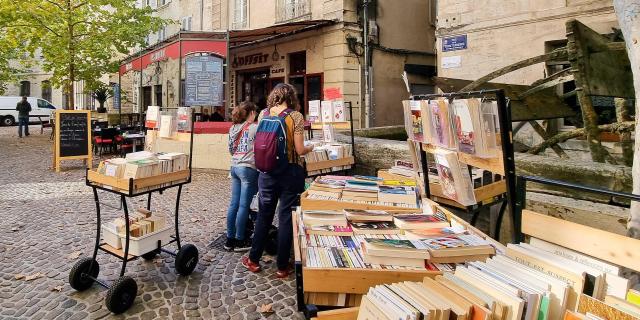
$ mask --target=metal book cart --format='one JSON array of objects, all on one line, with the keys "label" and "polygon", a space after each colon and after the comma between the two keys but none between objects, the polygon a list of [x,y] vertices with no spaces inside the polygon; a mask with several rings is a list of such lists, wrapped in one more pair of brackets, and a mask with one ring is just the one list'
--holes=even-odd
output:
[{"label": "metal book cart", "polygon": [[[483,212],[488,212],[490,207],[499,203],[500,207],[495,227],[490,234],[495,240],[499,239],[500,231],[503,217],[508,205],[512,217],[511,222],[515,229],[515,215],[516,177],[511,115],[510,105],[502,89],[496,90],[486,90],[467,92],[424,95],[418,95],[411,97],[415,100],[446,98],[451,99],[480,98],[491,99],[497,102],[501,144],[501,154],[494,158],[482,158],[457,151],[458,158],[468,165],[486,170],[502,176],[502,180],[474,189],[478,204],[471,206],[463,206],[449,199],[443,198],[439,191],[433,189],[429,182],[427,154],[439,148],[425,143],[421,143],[420,154],[420,165],[422,169],[426,197],[445,205],[463,209],[472,214],[471,225],[475,226],[479,215]],[[514,232],[513,241],[516,237]]]},{"label": "metal book cart", "polygon": [[[87,169],[86,180],[86,185],[92,187],[97,214],[95,246],[91,258],[87,257],[80,259],[72,268],[69,275],[69,282],[72,288],[79,291],[83,291],[90,288],[94,282],[108,290],[105,300],[107,309],[116,314],[122,313],[131,307],[137,294],[137,285],[134,279],[125,275],[127,263],[140,257],[146,260],[151,260],[162,252],[175,256],[175,269],[177,273],[185,276],[191,274],[197,265],[198,259],[198,250],[193,244],[181,244],[179,229],[179,217],[180,199],[183,185],[190,183],[192,175],[193,129],[191,127],[189,152],[188,169],[139,179],[123,179],[102,175],[95,171]],[[170,236],[170,240],[157,240],[157,246],[140,255],[133,255],[129,253],[130,245],[130,237],[129,212],[126,199],[139,196],[147,196],[147,210],[151,210],[151,201],[153,193],[163,194],[167,189],[177,188],[174,217],[175,234]],[[101,205],[98,190],[114,194],[119,196],[126,223],[123,249],[117,249],[101,241]],[[110,285],[106,282],[98,278],[99,270],[99,265],[96,259],[99,250],[116,257],[122,261],[119,278]],[[174,243],[178,246],[176,251],[169,250],[164,247]],[[193,122],[194,115],[192,111],[191,117]]]},{"label": "metal book cart", "polygon": [[355,141],[353,121],[352,103],[348,101],[343,102],[347,106],[349,114],[349,120],[340,122],[318,122],[312,123],[309,129],[310,135],[312,138],[312,130],[322,130],[325,123],[332,126],[336,129],[344,130],[349,129],[350,133],[352,153],[352,156],[333,160],[329,160],[310,163],[305,163],[305,172],[312,172],[330,169],[337,167],[350,166],[350,169],[333,171],[308,175],[308,177],[313,177],[341,171],[353,170],[356,162],[355,153]]}]

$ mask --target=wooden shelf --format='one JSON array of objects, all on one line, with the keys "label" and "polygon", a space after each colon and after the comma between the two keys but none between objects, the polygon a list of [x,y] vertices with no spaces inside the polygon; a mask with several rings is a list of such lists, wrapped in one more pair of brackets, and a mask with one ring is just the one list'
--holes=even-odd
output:
[{"label": "wooden shelf", "polygon": [[329,124],[333,125],[334,128],[340,130],[347,130],[351,129],[351,124],[348,120],[343,122],[315,122],[311,124],[311,128],[315,130],[321,130],[324,123],[325,124]]},{"label": "wooden shelf", "polygon": [[406,281],[413,281],[420,282],[426,277],[434,277],[443,273],[438,271],[418,270],[404,270],[370,269],[336,268],[309,268],[303,266],[303,281],[304,292],[348,293],[346,294],[366,294],[370,287],[382,284],[388,284]]},{"label": "wooden shelf", "polygon": [[330,160],[308,163],[306,163],[307,172],[317,171],[319,170],[330,169],[334,167],[348,166],[356,163],[354,157],[346,157],[334,160]]},{"label": "wooden shelf", "polygon": [[[105,243],[106,244],[101,244],[99,248],[102,250],[112,254],[121,258],[124,258],[124,253],[123,249],[117,249]],[[127,260],[128,261],[130,261],[136,258],[136,256],[129,254]]]},{"label": "wooden shelf", "polygon": [[451,151],[456,152],[460,161],[465,163],[474,167],[480,168],[505,176],[504,165],[502,157],[500,153],[495,157],[489,158],[483,158],[475,156],[462,152],[449,150],[449,149],[442,148],[428,144],[422,143],[422,148],[425,152],[432,153],[439,149]]},{"label": "wooden shelf", "polygon": [[187,181],[190,175],[190,170],[184,170],[148,177],[147,178],[133,179],[133,190],[130,190],[130,179],[118,178],[104,175],[92,170],[87,170],[87,180],[92,183],[106,187],[110,187],[112,190],[127,193],[134,193],[139,191],[143,188],[147,188],[154,187],[166,184],[172,184]]},{"label": "wooden shelf", "polygon": [[[484,186],[474,189],[475,198],[479,204],[486,202],[491,202],[496,197],[506,193],[506,184],[504,180],[500,180],[502,181],[495,182],[488,185]],[[438,183],[429,183],[430,191],[433,200],[437,202],[441,202],[448,205],[460,208],[466,208],[465,206],[460,204],[454,200],[448,197],[443,193],[441,185]]]},{"label": "wooden shelf", "polygon": [[409,177],[401,175],[399,175],[391,173],[387,170],[379,170],[377,176],[385,180],[409,181],[416,181],[416,177]]},{"label": "wooden shelf", "polygon": [[356,320],[359,312],[359,307],[351,307],[349,308],[345,308],[318,312],[317,317],[311,318],[313,320]]}]

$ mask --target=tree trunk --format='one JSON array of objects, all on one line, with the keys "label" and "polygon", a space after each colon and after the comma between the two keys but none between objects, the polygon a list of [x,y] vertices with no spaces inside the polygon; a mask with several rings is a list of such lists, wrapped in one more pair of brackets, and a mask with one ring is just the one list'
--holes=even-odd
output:
[{"label": "tree trunk", "polygon": [[[620,138],[622,151],[623,155],[623,162],[625,166],[631,167],[633,163],[633,141],[631,138],[631,132],[620,133]],[[622,122],[631,121],[632,119],[630,115],[630,102],[628,99],[620,98],[615,98],[616,116],[618,122]]]},{"label": "tree trunk", "polygon": [[[640,97],[640,8],[640,0],[614,0],[614,6],[621,29],[624,37],[633,75],[636,101],[636,123],[634,157],[632,172],[633,180],[633,194],[640,194],[640,130],[638,130],[638,118],[640,115],[640,104],[637,102]],[[632,200],[628,228],[628,235],[635,238],[640,238],[640,203]]]},{"label": "tree trunk", "polygon": [[69,99],[69,109],[75,109],[75,90],[74,86],[75,80],[75,64],[74,31],[72,17],[71,15],[72,11],[72,5],[70,0],[66,0],[67,12],[67,19],[68,35],[69,39],[68,43],[69,61]]}]

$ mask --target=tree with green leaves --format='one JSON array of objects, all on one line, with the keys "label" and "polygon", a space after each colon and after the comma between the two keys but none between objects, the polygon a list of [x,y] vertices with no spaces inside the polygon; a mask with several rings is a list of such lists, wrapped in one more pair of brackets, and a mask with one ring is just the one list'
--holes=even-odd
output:
[{"label": "tree with green leaves", "polygon": [[136,0],[4,0],[1,9],[13,12],[15,16],[8,29],[7,37],[18,43],[22,43],[24,48],[33,56],[38,55],[42,57],[41,65],[44,71],[52,73],[51,84],[58,88],[62,87],[69,96],[69,107],[75,105],[73,82],[84,81],[85,87],[90,90],[100,87],[100,77],[105,74],[116,72],[119,64],[119,58],[129,53],[131,49],[145,45],[145,39],[149,34],[158,30],[170,22],[153,15],[153,11],[150,7],[136,8]]},{"label": "tree with green leaves", "polygon": [[7,10],[5,11],[6,3],[0,3],[0,95],[4,94],[8,83],[16,80],[16,75],[19,73],[24,71],[28,61],[25,59],[20,59],[23,53],[15,40],[11,38],[7,37],[7,29],[11,23],[15,20],[15,13]]}]

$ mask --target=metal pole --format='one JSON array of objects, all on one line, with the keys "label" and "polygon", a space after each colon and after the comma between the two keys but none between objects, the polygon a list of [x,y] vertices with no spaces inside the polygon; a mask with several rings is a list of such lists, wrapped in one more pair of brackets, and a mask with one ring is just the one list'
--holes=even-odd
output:
[{"label": "metal pole", "polygon": [[225,65],[225,77],[224,81],[225,95],[225,118],[230,112],[229,111],[233,102],[234,101],[230,101],[231,93],[232,88],[230,87],[231,67],[229,62],[230,60],[230,40],[229,15],[228,17],[227,25],[226,42],[226,50]]},{"label": "metal pole", "polygon": [[365,127],[369,129],[371,120],[370,118],[371,106],[370,77],[369,71],[370,73],[369,64],[370,66],[369,51],[370,51],[368,38],[369,36],[369,15],[368,13],[370,0],[364,0],[363,5],[364,10],[363,15],[363,32],[364,54],[364,67],[365,89]]},{"label": "metal pole", "polygon": [[143,74],[144,68],[142,64],[142,49],[139,53],[140,70],[139,79],[139,86],[138,90],[139,92],[138,103],[139,113],[138,111],[139,119],[139,124],[140,130],[138,131],[142,132],[143,130],[142,112],[143,104],[143,91],[142,86]]},{"label": "metal pole", "polygon": [[117,98],[119,102],[119,106],[118,110],[119,114],[119,124],[122,125],[122,104],[121,93],[122,89],[121,84],[121,74],[119,69],[118,72],[118,97],[114,97],[115,100]]},{"label": "metal pole", "polygon": [[182,93],[183,89],[182,78],[182,49],[181,30],[178,34],[179,52],[179,56],[178,61],[179,59],[178,74],[178,103],[178,107],[182,107]]},{"label": "metal pole", "polygon": [[508,208],[512,218],[511,220],[513,233],[512,239],[515,244],[523,240],[521,235],[519,217],[517,217],[517,209],[516,180],[514,152],[511,116],[510,110],[507,104],[504,92],[502,89],[495,92],[498,108],[498,112],[500,124],[500,130],[502,145],[502,157],[503,157],[505,180],[507,188],[507,194]]}]

